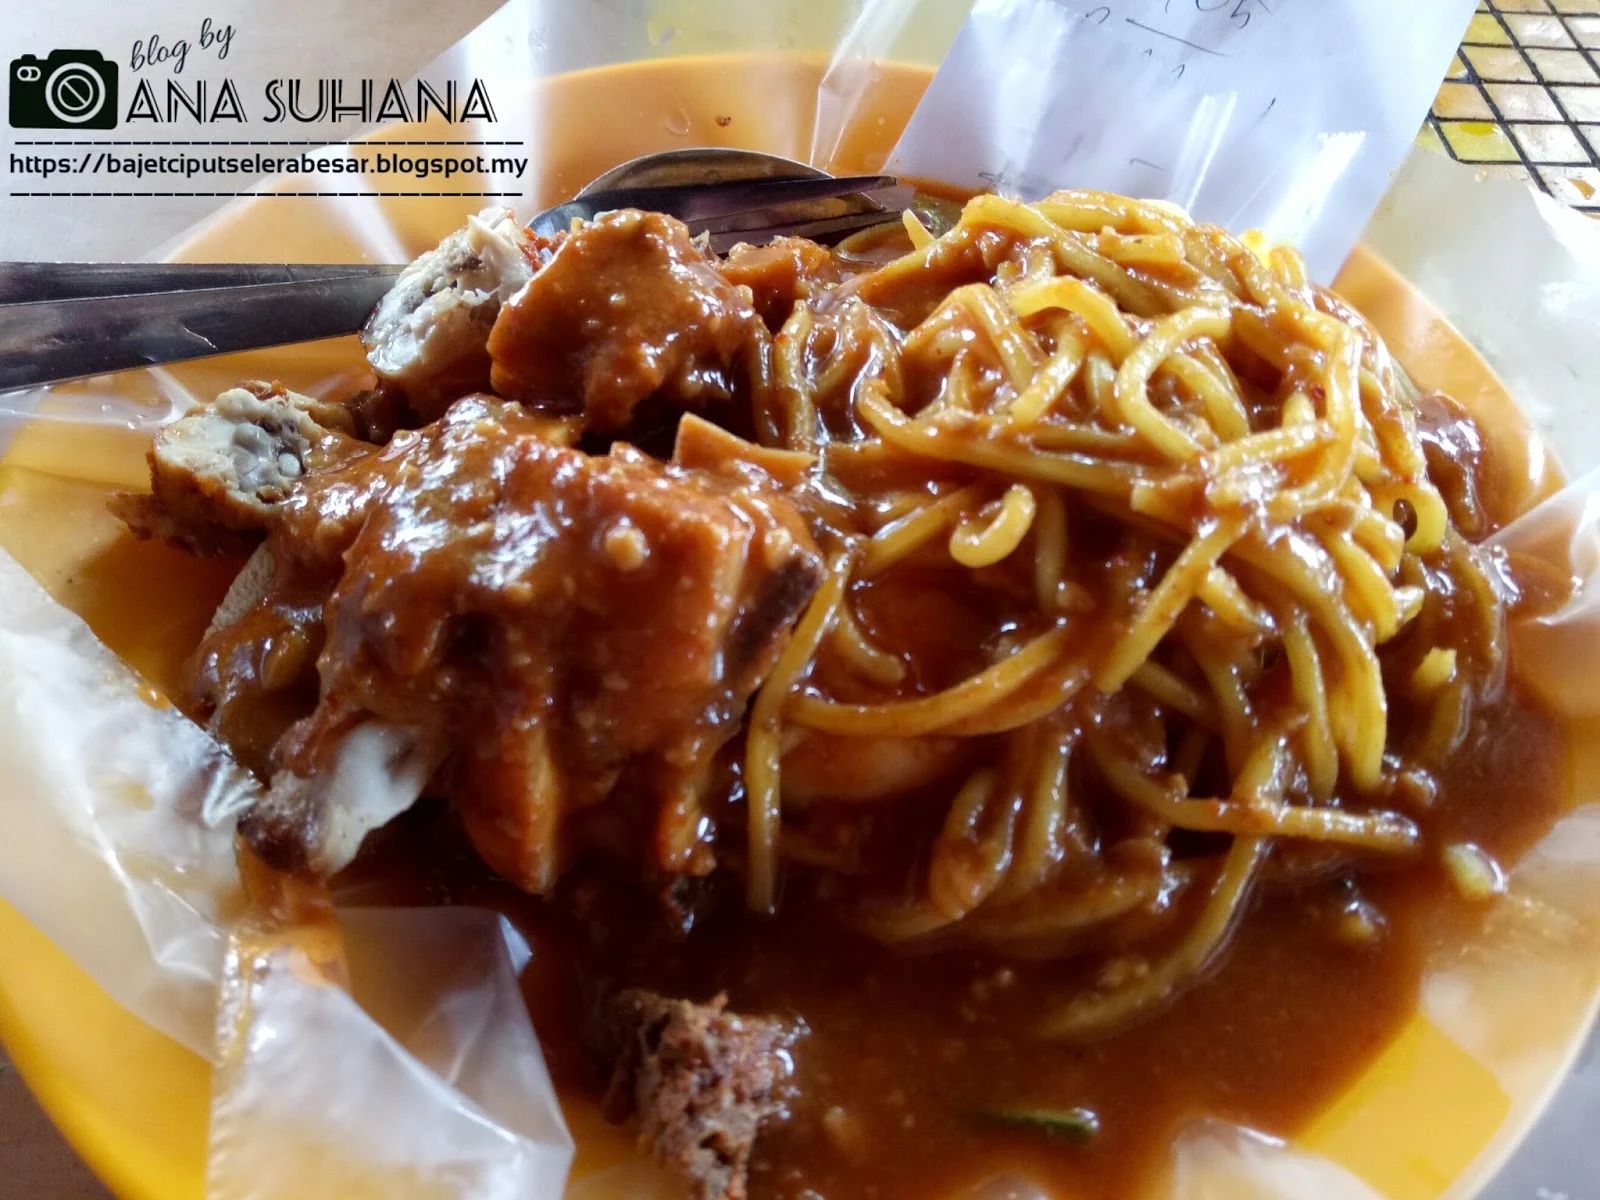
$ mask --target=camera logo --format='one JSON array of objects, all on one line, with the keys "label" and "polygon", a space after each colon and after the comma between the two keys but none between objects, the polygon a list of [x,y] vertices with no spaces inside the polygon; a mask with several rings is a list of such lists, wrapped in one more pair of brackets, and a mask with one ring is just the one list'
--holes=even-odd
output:
[{"label": "camera logo", "polygon": [[23,55],[10,63],[9,104],[9,124],[15,128],[46,129],[114,129],[117,124],[117,65],[93,50],[57,50],[52,51],[43,62],[33,55]]}]

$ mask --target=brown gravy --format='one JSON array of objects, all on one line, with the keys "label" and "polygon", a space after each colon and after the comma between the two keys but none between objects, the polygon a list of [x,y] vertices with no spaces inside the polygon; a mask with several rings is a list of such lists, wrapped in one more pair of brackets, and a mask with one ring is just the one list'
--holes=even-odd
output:
[{"label": "brown gravy", "polygon": [[[488,876],[441,809],[428,809],[403,820],[342,882],[365,902],[482,904],[508,914],[536,948],[522,986],[552,1073],[566,1101],[595,1101],[599,1085],[581,1049],[590,983],[596,976],[703,999],[725,988],[735,1009],[798,1017],[808,1029],[799,1049],[791,1119],[758,1140],[751,1194],[776,1200],[915,1200],[957,1197],[995,1177],[1029,1180],[1056,1200],[1137,1195],[1162,1177],[1174,1138],[1189,1121],[1212,1117],[1291,1139],[1361,1074],[1415,1012],[1428,949],[1471,933],[1486,910],[1462,901],[1441,868],[1419,867],[1361,878],[1360,893],[1383,913],[1385,931],[1374,945],[1354,947],[1334,935],[1347,896],[1333,883],[1259,894],[1208,977],[1148,1019],[1086,1044],[1040,1042],[1003,1020],[983,1019],[970,1001],[976,993],[1069,991],[1081,966],[998,962],[976,953],[903,954],[797,914],[760,922],[731,908],[696,928],[687,941],[653,935],[645,910],[595,908],[579,921]],[[1466,752],[1441,775],[1435,839],[1472,839],[1505,862],[1514,861],[1560,815],[1564,746],[1558,722],[1514,693],[1480,711]],[[1091,1109],[1099,1116],[1098,1132],[1080,1142],[994,1125],[977,1112],[996,1103],[1008,1108]]]}]

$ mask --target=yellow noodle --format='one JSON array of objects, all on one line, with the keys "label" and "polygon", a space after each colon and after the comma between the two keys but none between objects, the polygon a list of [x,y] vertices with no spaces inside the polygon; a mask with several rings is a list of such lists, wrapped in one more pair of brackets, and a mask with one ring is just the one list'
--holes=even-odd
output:
[{"label": "yellow noodle", "polygon": [[1298,837],[1353,846],[1369,850],[1397,853],[1414,849],[1420,836],[1416,826],[1401,814],[1383,811],[1368,814],[1354,813],[1340,809],[1262,800],[1181,799],[1172,788],[1146,775],[1136,763],[1109,750],[1101,737],[1091,735],[1085,744],[1096,767],[1116,791],[1175,828],[1256,836]]},{"label": "yellow noodle", "polygon": [[870,517],[880,521],[876,531],[881,532],[894,522],[920,511],[938,498],[931,498],[928,492],[919,488],[915,490],[889,490],[874,498]]},{"label": "yellow noodle", "polygon": [[1124,988],[1081,996],[1044,1021],[1038,1029],[1040,1036],[1052,1039],[1079,1038],[1119,1024],[1132,1014],[1167,999],[1184,980],[1202,970],[1223,941],[1242,907],[1252,877],[1264,855],[1267,839],[1259,837],[1237,837],[1226,856],[1198,920],[1177,947],[1159,963]]},{"label": "yellow noodle", "polygon": [[1382,570],[1369,554],[1361,549],[1347,531],[1325,533],[1321,541],[1342,573],[1345,590],[1353,605],[1372,623],[1378,641],[1385,641],[1394,636],[1399,627],[1399,613],[1392,587]]},{"label": "yellow noodle", "polygon": [[1112,232],[1101,234],[1098,240],[1100,252],[1120,266],[1145,266],[1168,267],[1186,265],[1183,242],[1176,233],[1124,235]]},{"label": "yellow noodle", "polygon": [[1417,526],[1405,543],[1406,549],[1422,555],[1436,549],[1442,544],[1449,525],[1448,512],[1442,498],[1432,485],[1425,482],[1416,484],[1381,485],[1373,489],[1373,496],[1389,502],[1403,500],[1411,507]]},{"label": "yellow noodle", "polygon": [[1466,689],[1457,682],[1443,685],[1435,694],[1432,708],[1418,747],[1419,755],[1427,761],[1444,761],[1458,746],[1465,732],[1466,705],[1467,701]]},{"label": "yellow noodle", "polygon": [[1455,680],[1457,669],[1457,654],[1454,648],[1433,647],[1425,655],[1412,674],[1410,682],[1413,693],[1427,696]]},{"label": "yellow noodle", "polygon": [[1039,364],[1036,346],[1017,321],[1017,316],[1003,304],[992,288],[987,285],[969,285],[952,293],[952,301],[958,300],[973,314],[995,348],[1007,373],[1013,390],[1019,393],[1025,390],[1034,379]]},{"label": "yellow noodle", "polygon": [[1302,732],[1305,762],[1310,790],[1314,799],[1325,800],[1331,797],[1337,782],[1338,760],[1329,717],[1326,687],[1318,655],[1305,610],[1296,608],[1284,623],[1284,648],[1296,699],[1308,717]]},{"label": "yellow noodle", "polygon": [[1146,659],[1130,676],[1129,682],[1159,701],[1182,713],[1203,727],[1213,729],[1217,727],[1217,712],[1211,700],[1177,675],[1153,660]]},{"label": "yellow noodle", "polygon": [[1042,418],[1070,386],[1081,368],[1085,358],[1085,346],[1071,331],[1062,334],[1055,356],[1020,390],[1007,411],[1011,421],[1020,426],[1031,426]]},{"label": "yellow noodle", "polygon": [[1167,359],[1162,368],[1199,399],[1212,428],[1227,444],[1250,433],[1248,416],[1235,382],[1230,375],[1219,377],[1210,364],[1197,355],[1175,354]]},{"label": "yellow noodle", "polygon": [[1187,622],[1179,627],[1180,640],[1206,678],[1216,705],[1225,753],[1230,770],[1239,771],[1247,759],[1255,729],[1254,715],[1247,693],[1241,662],[1227,655],[1200,628],[1196,622]]},{"label": "yellow noodle", "polygon": [[[1321,456],[1321,460],[1309,479],[1297,487],[1287,488],[1269,500],[1270,511],[1286,520],[1306,512],[1336,496],[1352,469],[1354,454],[1354,436],[1357,413],[1356,389],[1359,364],[1359,344],[1347,329],[1338,328],[1331,332],[1322,331],[1322,335],[1330,344],[1327,353],[1328,367],[1322,385],[1325,396],[1323,418],[1334,434]],[[1291,310],[1308,328],[1321,328],[1311,324],[1312,311],[1300,304]]]},{"label": "yellow noodle", "polygon": [[1214,566],[1208,572],[1197,593],[1197,598],[1209,607],[1222,623],[1241,633],[1255,637],[1265,637],[1276,631],[1276,624],[1270,612],[1250,599],[1230,572],[1219,566]]},{"label": "yellow noodle", "polygon": [[1199,337],[1221,338],[1231,327],[1231,315],[1220,310],[1196,308],[1166,318],[1155,326],[1144,340],[1124,358],[1119,368],[1116,386],[1116,401],[1120,418],[1132,426],[1165,455],[1177,461],[1191,461],[1199,456],[1200,448],[1193,436],[1155,409],[1148,396],[1148,385],[1156,370],[1186,342]]},{"label": "yellow noodle", "polygon": [[[1405,550],[1405,535],[1399,525],[1389,518],[1369,507],[1342,502],[1342,507],[1331,506],[1307,517],[1307,525],[1319,531],[1347,530],[1351,539],[1375,562],[1387,578],[1398,568]],[[1362,499],[1370,499],[1363,489]]]},{"label": "yellow noodle", "polygon": [[830,477],[850,477],[861,472],[884,468],[892,464],[906,465],[912,460],[904,452],[875,438],[856,441],[833,441],[824,446],[821,451],[824,474]]},{"label": "yellow noodle", "polygon": [[901,683],[905,677],[907,667],[901,659],[883,651],[871,643],[857,621],[848,602],[843,602],[839,607],[836,621],[830,636],[830,643],[836,652],[859,676],[883,686],[892,687]]},{"label": "yellow noodle", "polygon": [[850,567],[850,554],[839,550],[829,561],[826,578],[804,613],[791,638],[753,702],[747,731],[744,779],[748,796],[748,854],[747,903],[757,912],[772,912],[775,896],[776,847],[781,819],[779,777],[780,737],[783,709],[790,693],[807,668],[834,619],[843,598]]},{"label": "yellow noodle", "polygon": [[[1129,877],[1115,876],[1069,891],[1056,891],[1046,887],[1000,908],[1001,896],[963,918],[958,928],[987,946],[1021,957],[1049,958],[1071,949],[1084,934],[1153,905],[1161,895],[1161,877],[1153,872]],[[926,903],[902,906],[867,908],[854,916],[852,923],[873,938],[890,943],[907,942],[951,929],[952,923]]]},{"label": "yellow noodle", "polygon": [[1113,300],[1084,281],[1070,277],[1059,277],[1042,283],[1032,283],[1011,289],[1006,298],[1019,316],[1027,317],[1050,308],[1063,309],[1079,317],[1108,353],[1114,363],[1120,364],[1139,344]]},{"label": "yellow noodle", "polygon": [[[928,870],[927,895],[932,908],[951,921],[959,920],[986,901],[1000,886],[1011,863],[1019,797],[1013,790],[1002,787],[991,771],[979,771],[953,802],[940,835],[935,839]],[[986,832],[981,828],[986,823],[992,827]]]},{"label": "yellow noodle", "polygon": [[987,710],[959,720],[943,731],[953,736],[976,737],[1008,732],[1040,720],[1063,708],[1089,683],[1088,666],[1070,655],[1064,655],[1057,663],[1030,679],[1027,685]]},{"label": "yellow noodle", "polygon": [[950,426],[941,427],[930,422],[909,420],[873,389],[864,389],[858,399],[858,412],[883,440],[904,450],[938,460],[965,463],[1030,480],[1114,495],[1126,495],[1143,472],[1125,464],[1096,461],[1083,456],[1038,452],[1020,440],[965,437]]},{"label": "yellow noodle", "polygon": [[1058,628],[1041,635],[997,663],[946,690],[927,696],[872,705],[839,704],[811,696],[796,696],[790,705],[788,714],[798,725],[853,737],[908,737],[938,732],[965,719],[977,716],[1011,695],[1056,660],[1067,643],[1067,630]]},{"label": "yellow noodle", "polygon": [[1070,742],[1046,726],[1038,730],[1036,753],[1027,800],[1028,810],[1007,880],[1001,893],[1004,897],[1024,894],[1041,886],[1057,860],[1065,834],[1068,803],[1067,769],[1070,755]]},{"label": "yellow noodle", "polygon": [[816,394],[827,395],[839,390],[846,381],[863,377],[873,351],[869,320],[862,317],[862,305],[853,297],[847,297],[841,302],[838,316],[833,323],[834,339],[811,383]]},{"label": "yellow noodle", "polygon": [[902,222],[914,250],[923,250],[934,241],[932,233],[912,210],[907,209],[902,212]]},{"label": "yellow noodle", "polygon": [[1370,428],[1385,459],[1389,461],[1392,470],[1405,479],[1420,479],[1426,476],[1425,460],[1409,414],[1415,407],[1415,389],[1404,372],[1396,370],[1394,376],[1398,390],[1403,389],[1411,394],[1403,404],[1397,394],[1386,388],[1374,372],[1363,367],[1360,378],[1360,399]]},{"label": "yellow noodle", "polygon": [[1326,562],[1326,551],[1304,538],[1289,536],[1265,545],[1245,538],[1233,548],[1236,555],[1289,590],[1327,637],[1341,668],[1331,692],[1331,712],[1336,741],[1350,768],[1353,780],[1362,791],[1371,791],[1378,786],[1386,735],[1387,705],[1376,655],[1340,596],[1330,593],[1324,578],[1310,569],[1309,562]]},{"label": "yellow noodle", "polygon": [[786,446],[791,449],[812,450],[815,446],[817,428],[816,415],[804,367],[805,350],[813,324],[812,314],[804,304],[798,304],[785,324],[774,346],[774,365],[777,390],[786,402],[788,419],[783,427]]},{"label": "yellow noodle", "polygon": [[1250,308],[1235,309],[1232,332],[1235,339],[1278,371],[1287,372],[1292,364],[1293,343],[1284,340],[1266,313]]},{"label": "yellow noodle", "polygon": [[1060,941],[1069,946],[1075,938],[1094,927],[1104,925],[1152,904],[1161,895],[1161,877],[1153,872],[1132,877],[1113,876],[1088,887],[1062,893],[1044,889],[1002,909],[987,907],[968,917],[964,923],[975,936],[1020,954],[1029,955],[1029,947],[1044,942],[1047,957]]},{"label": "yellow noodle", "polygon": [[1503,611],[1498,602],[1495,588],[1480,557],[1455,529],[1451,528],[1447,532],[1442,545],[1453,573],[1463,583],[1477,621],[1479,651],[1486,662],[1500,663],[1506,654],[1506,624]]},{"label": "yellow noodle", "polygon": [[[1363,318],[1312,283],[1296,253],[1194,224],[1171,208],[1088,192],[1061,192],[1036,205],[980,195],[938,239],[914,217],[902,218],[913,251],[845,283],[813,313],[801,305],[751,375],[755,423],[764,444],[820,453],[819,526],[849,509],[845,530],[872,532],[853,572],[831,557],[829,578],[753,705],[746,752],[751,904],[771,903],[775,855],[842,876],[864,868],[853,843],[779,829],[777,751],[811,732],[855,739],[935,738],[964,788],[915,787],[894,819],[927,811],[928,864],[913,896],[877,907],[845,889],[845,914],[877,938],[972,943],[991,952],[1048,957],[1148,940],[1175,919],[1173,949],[1132,983],[1075,999],[1042,1024],[1050,1037],[1099,1032],[1169,995],[1204,967],[1239,909],[1271,838],[1321,842],[1371,856],[1413,851],[1420,833],[1403,814],[1370,808],[1396,773],[1447,756],[1470,722],[1474,682],[1504,659],[1504,615],[1480,560],[1460,536],[1426,470],[1412,385]],[[852,577],[915,590],[930,620],[901,646],[869,639],[843,597]],[[960,655],[1043,628],[962,682],[921,695],[943,673],[920,647],[970,628]],[[1165,858],[1172,829],[1233,836],[1216,874]],[[1390,738],[1383,669],[1412,697],[1418,724]],[[1157,903],[1194,872],[1207,893],[1169,911]],[[1085,798],[1073,796],[1068,768],[1079,745],[1092,768]],[[1101,854],[1105,828],[1139,853]],[[823,638],[828,667],[799,687]],[[1216,773],[1218,796],[1197,796],[1196,780]],[[1414,622],[1398,661],[1384,647]],[[1150,562],[1172,563],[1145,592]]]},{"label": "yellow noodle", "polygon": [[[1130,433],[1117,430],[1108,430],[1095,426],[1047,419],[1027,431],[1028,441],[1042,451],[1065,451],[1097,455],[1109,459],[1134,457],[1142,448],[1142,442]],[[1101,361],[1109,373],[1109,364],[1102,356]],[[1108,375],[1108,380],[1114,384],[1114,373]]]},{"label": "yellow noodle", "polygon": [[1192,291],[1152,278],[1138,279],[1091,247],[1079,232],[1060,227],[1035,208],[996,195],[975,195],[965,206],[958,231],[974,232],[986,227],[1008,230],[1020,236],[1048,239],[1059,266],[1071,275],[1090,280],[1117,303],[1132,311],[1144,312],[1175,311],[1199,301]]},{"label": "yellow noodle", "polygon": [[970,353],[963,352],[958,354],[952,366],[942,393],[937,402],[924,412],[925,416],[939,409],[949,409],[969,414],[980,406],[975,402],[976,386],[974,380],[976,371],[975,360]]},{"label": "yellow noodle", "polygon": [[[1082,375],[1085,393],[1090,403],[1098,413],[1107,414],[1116,412],[1115,390],[1117,367],[1104,352],[1096,350],[1088,355]],[[1142,440],[1130,431],[1126,436],[1135,444],[1142,444]]]},{"label": "yellow noodle", "polygon": [[1121,687],[1173,626],[1184,608],[1195,595],[1218,560],[1240,536],[1244,528],[1243,518],[1229,517],[1216,522],[1212,529],[1190,543],[1169,569],[1138,613],[1133,623],[1113,647],[1105,662],[1095,673],[1095,684],[1102,691],[1115,691]]},{"label": "yellow noodle", "polygon": [[1310,423],[1317,419],[1315,409],[1305,392],[1296,390],[1283,404],[1282,422],[1285,427]]},{"label": "yellow noodle", "polygon": [[1032,491],[1024,484],[1013,484],[1000,500],[993,516],[986,518],[983,510],[974,516],[963,518],[951,535],[949,545],[951,555],[960,564],[969,568],[979,568],[993,565],[1010,556],[1022,543],[1032,525],[1036,511],[1036,502]]},{"label": "yellow noodle", "polygon": [[1293,301],[1290,296],[1257,255],[1241,241],[1223,237],[1214,242],[1219,254],[1239,286],[1241,297],[1264,309],[1270,309]]},{"label": "yellow noodle", "polygon": [[1296,291],[1303,291],[1310,285],[1303,259],[1297,254],[1280,247],[1274,247],[1269,256],[1269,263],[1272,269],[1285,286]]},{"label": "yellow noodle", "polygon": [[1244,436],[1205,453],[1201,460],[1201,469],[1207,476],[1218,476],[1231,471],[1238,471],[1295,458],[1324,446],[1336,436],[1332,427],[1322,421],[1284,426],[1279,429]]},{"label": "yellow noodle", "polygon": [[1150,233],[1173,235],[1181,233],[1189,222],[1180,213],[1166,210],[1150,203],[1100,192],[1069,190],[1057,192],[1031,206],[1059,228],[1080,232],[1095,233],[1107,228],[1128,236]]},{"label": "yellow noodle", "polygon": [[1040,610],[1046,614],[1060,611],[1068,554],[1068,523],[1065,503],[1060,493],[1055,488],[1041,488],[1036,490],[1038,510],[1033,524],[1035,591]]},{"label": "yellow noodle", "polygon": [[1395,588],[1394,592],[1399,624],[1402,629],[1418,616],[1426,598],[1426,592],[1421,587],[1404,586]]},{"label": "yellow noodle", "polygon": [[958,521],[963,513],[978,504],[982,491],[974,485],[944,495],[885,525],[868,541],[860,572],[865,578],[877,575],[903,559],[919,547],[935,538]]}]

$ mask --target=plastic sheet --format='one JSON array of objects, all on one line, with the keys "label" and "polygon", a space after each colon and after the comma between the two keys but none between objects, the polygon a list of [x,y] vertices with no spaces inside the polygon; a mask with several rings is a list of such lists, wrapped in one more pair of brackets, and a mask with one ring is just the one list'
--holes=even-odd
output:
[{"label": "plastic sheet", "polygon": [[224,957],[225,928],[243,909],[233,858],[229,816],[254,792],[254,785],[199,728],[157,699],[146,684],[97,640],[82,620],[56,603],[10,556],[0,556],[0,592],[6,596],[0,642],[0,760],[6,765],[4,805],[0,805],[0,892],[80,963],[90,964],[97,979],[119,1002],[190,1049],[208,1055],[212,1046],[214,987]]},{"label": "plastic sheet", "polygon": [[1473,8],[1472,0],[1354,0],[1294,6],[1235,0],[1174,5],[1166,0],[979,0],[891,160],[891,165],[976,187],[986,183],[1031,200],[1068,185],[1173,201],[1201,220],[1233,229],[1261,229],[1268,237],[1300,247],[1317,279],[1333,277],[1404,156]]},{"label": "plastic sheet", "polygon": [[508,1200],[559,1194],[572,1151],[516,979],[530,951],[504,920],[477,909],[353,909],[342,914],[339,931],[348,991],[328,965],[310,957],[297,931],[265,940],[243,931],[232,936],[217,1014],[219,1065],[215,1073],[208,1194],[214,1200],[317,1195],[340,1196],[473,1197]]},{"label": "plastic sheet", "polygon": [[[102,507],[107,488],[137,485],[149,428],[239,379],[270,374],[299,389],[335,395],[360,378],[359,350],[348,343],[262,352],[32,395],[0,474],[0,540],[29,571],[0,555],[0,698],[11,718],[0,731],[0,891],[132,1012],[215,1061],[209,1191],[220,1200],[316,1195],[493,1198],[561,1195],[573,1149],[515,982],[530,950],[496,915],[469,910],[343,910],[337,928],[280,928],[241,913],[227,815],[251,786],[196,729],[156,702],[225,582],[165,559],[173,590],[144,592]],[[597,160],[682,144],[750,144],[833,166],[876,167],[928,75],[887,60],[935,61],[953,35],[965,6],[873,0],[861,11],[703,3],[571,5],[515,0],[423,74],[497,79],[523,100],[495,135],[521,137],[537,158],[540,185],[516,204],[522,214],[595,174]],[[1600,985],[1600,818],[1579,808],[1519,868],[1482,945],[1441,947],[1418,1018],[1345,1103],[1291,1147],[1213,1122],[1190,1131],[1176,1144],[1167,1191],[1174,1196],[1431,1196],[1480,1183],[1536,1111]],[[288,260],[392,260],[417,254],[475,207],[470,201],[396,201],[360,196],[248,201],[228,207],[169,251],[190,259],[273,253]],[[1589,626],[1600,607],[1600,508],[1589,476],[1501,535],[1506,544],[1565,561],[1581,584],[1567,610],[1514,633],[1516,663],[1577,721],[1600,715],[1596,678],[1572,647],[1600,645]],[[1600,311],[1555,307],[1600,266],[1600,253],[1556,237],[1546,253],[1501,282],[1577,338],[1600,336]],[[1403,1078],[1445,1079],[1481,1100],[1461,1132],[1396,1165],[1391,1126],[1416,1131]],[[567,1193],[587,1200],[674,1194],[654,1167],[611,1152],[587,1156]],[[628,78],[579,77],[555,91],[514,82],[665,53],[682,57]],[[1600,796],[1600,764],[1577,757],[1572,772],[1577,797]],[[1543,1011],[1533,1022],[1508,981],[1534,977]],[[1442,271],[1428,290],[1449,308],[1459,281]],[[162,613],[165,623],[119,621],[116,604]],[[1542,457],[1528,455],[1529,497],[1547,486]],[[734,54],[717,73],[693,69],[696,53]],[[583,1140],[604,1141],[590,1114],[569,1110]],[[984,1195],[1034,1196],[1030,1184],[997,1181]],[[1575,415],[1552,403],[1540,425],[1556,433]],[[1518,388],[1550,398],[1531,363]],[[1424,384],[1434,382],[1426,355],[1408,362]],[[93,637],[95,632],[139,669],[143,681]],[[1452,238],[1476,236],[1470,222],[1455,221]]]}]

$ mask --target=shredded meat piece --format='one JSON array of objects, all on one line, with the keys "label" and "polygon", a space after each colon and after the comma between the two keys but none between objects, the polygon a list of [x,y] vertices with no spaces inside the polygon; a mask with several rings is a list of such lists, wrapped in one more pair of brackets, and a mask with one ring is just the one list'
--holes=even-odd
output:
[{"label": "shredded meat piece", "polygon": [[1464,407],[1447,395],[1437,392],[1423,392],[1418,396],[1417,421],[1430,479],[1439,490],[1453,521],[1464,536],[1475,541],[1493,532],[1480,495],[1486,464],[1487,452],[1480,431]]},{"label": "shredded meat piece", "polygon": [[[278,770],[267,806],[240,826],[266,860],[283,869],[326,873],[346,863],[365,832],[413,801],[436,767],[481,855],[509,880],[531,891],[548,890],[562,863],[562,816],[621,794],[643,812],[637,831],[653,866],[670,874],[710,871],[712,829],[697,805],[704,779],[821,578],[820,556],[790,503],[748,463],[733,463],[724,474],[658,462],[621,443],[603,457],[568,446],[573,429],[488,397],[468,397],[427,430],[400,434],[382,451],[308,478],[284,507],[269,546],[277,562],[270,593],[256,609],[208,637],[199,654],[213,702],[266,679],[274,646],[286,646],[285,615],[305,627],[304,597],[327,596],[315,614],[321,645],[316,709],[287,730],[271,756]],[[354,824],[329,817],[356,790],[340,782],[348,741],[359,730],[366,748],[350,762],[389,768],[398,787]]]},{"label": "shredded meat piece", "polygon": [[799,302],[811,300],[825,287],[842,282],[846,276],[837,259],[829,250],[805,238],[781,237],[761,246],[741,244],[734,247],[720,266],[723,276],[733,284],[750,288],[755,309],[772,332],[778,331]]},{"label": "shredded meat piece", "polygon": [[706,1005],[671,999],[649,991],[630,988],[603,1004],[594,1038],[601,1060],[609,1065],[609,1084],[603,1105],[608,1116],[618,1121],[637,1115],[639,1150],[650,1154],[688,1181],[694,1200],[742,1200],[746,1196],[751,1149],[763,1123],[782,1117],[782,1090],[792,1071],[790,1052],[798,1034],[792,1027],[772,1018],[742,1016],[726,1011],[726,995],[719,995]]},{"label": "shredded meat piece", "polygon": [[588,428],[610,433],[628,426],[647,399],[666,408],[703,408],[732,398],[746,369],[759,360],[768,334],[744,292],[728,282],[692,241],[683,223],[662,214],[625,210],[604,215],[569,235],[523,291],[502,306],[488,342],[495,392],[549,410],[566,411],[580,399]]},{"label": "shredded meat piece", "polygon": [[381,379],[404,390],[412,408],[426,420],[435,419],[449,402],[488,383],[489,365],[485,344],[502,304],[531,278],[537,265],[548,256],[549,243],[521,227],[508,209],[490,208],[469,219],[467,224],[409,265],[374,311],[362,335],[370,364]]},{"label": "shredded meat piece", "polygon": [[368,450],[355,441],[352,414],[344,407],[290,392],[277,383],[254,382],[228,391],[161,431],[148,452],[152,486],[151,494],[120,493],[112,498],[111,509],[138,535],[165,538],[203,555],[245,554],[257,544],[298,482],[308,473]]}]

